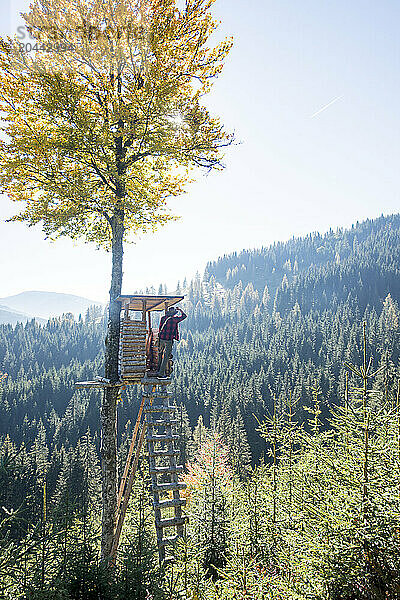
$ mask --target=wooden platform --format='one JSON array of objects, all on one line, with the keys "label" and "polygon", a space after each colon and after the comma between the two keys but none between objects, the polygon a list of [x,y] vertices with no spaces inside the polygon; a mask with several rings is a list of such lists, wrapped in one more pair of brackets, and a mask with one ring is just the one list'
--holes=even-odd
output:
[{"label": "wooden platform", "polygon": [[95,381],[85,381],[77,382],[73,385],[77,389],[91,388],[94,389],[101,389],[111,387],[120,387],[124,385],[126,385],[122,382],[118,382],[114,383],[104,382],[93,380]]},{"label": "wooden platform", "polygon": [[73,386],[77,389],[83,389],[87,388],[96,389],[102,389],[110,387],[122,387],[128,385],[144,384],[163,385],[167,385],[171,383],[171,378],[161,380],[155,377],[150,377],[145,374],[144,376],[134,379],[122,380],[113,384],[108,382],[104,382],[95,380],[91,381],[84,381],[76,382]]},{"label": "wooden platform", "polygon": [[[120,381],[113,384],[99,377],[92,381],[79,381],[74,384],[76,389],[102,389],[117,386],[121,387],[129,385],[147,384],[166,385],[171,382],[171,378],[160,380],[149,374],[149,370],[154,373],[158,367],[158,354],[157,331],[151,328],[151,311],[165,311],[172,306],[183,300],[184,296],[171,296],[129,295],[120,295],[116,299],[121,305],[120,341],[119,352],[119,371]],[[170,374],[172,369],[172,359],[167,364],[166,374]],[[141,313],[138,318],[137,312]]]}]

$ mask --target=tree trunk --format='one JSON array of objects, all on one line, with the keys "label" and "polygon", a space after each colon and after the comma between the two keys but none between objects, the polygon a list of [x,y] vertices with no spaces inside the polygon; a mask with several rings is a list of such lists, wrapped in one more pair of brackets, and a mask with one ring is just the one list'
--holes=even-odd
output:
[{"label": "tree trunk", "polygon": [[[119,393],[119,386],[105,388],[101,409],[101,416],[102,438],[101,444],[102,480],[102,522],[101,557],[104,562],[110,558],[116,519],[117,489],[117,401]],[[120,316],[121,304],[114,299],[121,294],[122,284],[122,279],[124,220],[123,210],[116,210],[112,222],[112,271],[109,306],[109,316],[106,341],[105,360],[105,377],[113,383],[119,381],[118,363],[120,331]]]}]

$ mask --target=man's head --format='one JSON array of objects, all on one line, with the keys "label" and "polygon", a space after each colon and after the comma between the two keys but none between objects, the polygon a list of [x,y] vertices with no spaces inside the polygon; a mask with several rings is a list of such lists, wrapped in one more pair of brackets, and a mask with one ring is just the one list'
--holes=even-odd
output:
[{"label": "man's head", "polygon": [[169,307],[166,314],[168,315],[166,316],[173,316],[178,312],[176,308],[172,307]]}]

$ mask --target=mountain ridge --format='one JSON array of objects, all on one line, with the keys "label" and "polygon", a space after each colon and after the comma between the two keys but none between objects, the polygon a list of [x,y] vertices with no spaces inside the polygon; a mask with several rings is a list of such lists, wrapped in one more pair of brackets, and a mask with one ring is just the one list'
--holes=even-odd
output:
[{"label": "mountain ridge", "polygon": [[[364,288],[375,275],[379,275],[382,292],[379,296],[382,301],[391,287],[395,297],[400,298],[400,290],[397,278],[399,274],[400,254],[400,213],[360,221],[348,228],[340,228],[321,234],[316,232],[284,242],[277,242],[268,246],[231,253],[208,263],[205,270],[205,278],[209,283],[212,279],[228,289],[233,289],[240,281],[244,288],[249,283],[261,294],[265,293],[265,288],[271,300],[270,307],[276,298],[275,308],[282,308],[281,296],[290,296],[290,304],[301,298],[302,294],[301,286],[308,285],[312,278],[321,278],[321,272],[325,277],[324,283],[328,286],[338,286],[336,290],[329,289],[330,298],[343,287],[342,277],[337,278],[337,272],[364,272],[364,279],[361,283]],[[382,273],[372,275],[378,264]],[[380,239],[384,239],[384,244],[380,247]],[[332,281],[328,281],[328,274]]]},{"label": "mountain ridge", "polygon": [[88,308],[92,306],[106,306],[103,302],[92,300],[81,296],[70,294],[54,292],[30,290],[21,292],[17,294],[0,298],[0,305],[12,313],[19,314],[25,317],[30,318],[46,319],[59,316],[65,313],[72,313],[76,318],[81,314],[85,314]]},{"label": "mountain ridge", "polygon": [[0,324],[6,324],[15,325],[18,323],[26,324],[25,323],[33,319],[42,324],[46,322],[46,320],[39,317],[35,317],[18,311],[14,311],[8,307],[0,304]]}]

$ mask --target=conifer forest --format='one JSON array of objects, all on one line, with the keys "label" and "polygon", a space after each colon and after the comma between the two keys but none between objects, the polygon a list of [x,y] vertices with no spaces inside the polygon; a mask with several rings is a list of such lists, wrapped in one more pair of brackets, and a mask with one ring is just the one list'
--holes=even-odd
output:
[{"label": "conifer forest", "polygon": [[[159,566],[146,450],[140,456],[115,568],[106,567],[99,559],[101,519],[100,416],[101,390],[75,389],[73,384],[104,375],[104,344],[108,315],[96,306],[76,318],[70,313],[46,321],[0,326],[0,598],[7,600],[392,600],[400,598],[400,381],[399,358],[400,324],[400,214],[357,223],[348,230],[337,230],[220,257],[192,280],[179,281],[175,289],[137,290],[146,294],[184,294],[183,308],[188,317],[181,325],[181,341],[176,345],[171,388],[178,408],[179,462],[185,468],[179,479],[188,486],[182,491],[187,518],[184,533]],[[122,387],[118,404],[118,471],[122,474],[140,403],[139,386]]]}]

